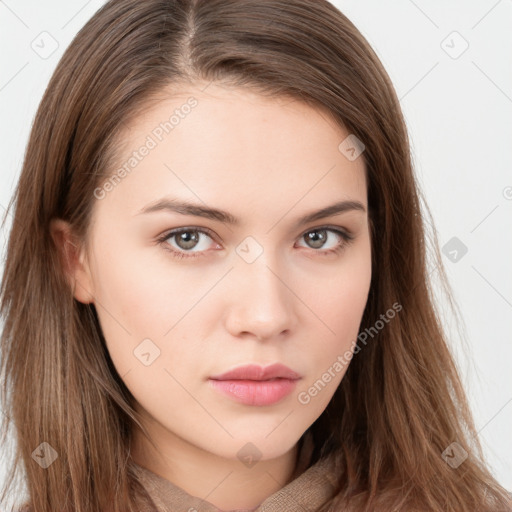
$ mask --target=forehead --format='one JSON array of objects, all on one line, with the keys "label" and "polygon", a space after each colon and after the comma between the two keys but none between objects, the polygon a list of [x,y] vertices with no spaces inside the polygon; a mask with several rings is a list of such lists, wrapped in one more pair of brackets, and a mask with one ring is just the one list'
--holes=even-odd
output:
[{"label": "forehead", "polygon": [[279,211],[307,198],[309,206],[347,199],[356,199],[366,203],[366,181],[363,157],[350,161],[340,149],[340,145],[350,134],[332,118],[327,111],[289,97],[265,97],[250,90],[210,84],[204,91],[199,87],[188,87],[181,90],[163,90],[152,97],[142,110],[121,130],[117,143],[116,160],[111,172],[124,168],[123,177],[108,195],[108,201],[134,213],[148,203],[165,194],[230,208],[252,205],[253,209],[261,212],[271,204],[277,205]]}]

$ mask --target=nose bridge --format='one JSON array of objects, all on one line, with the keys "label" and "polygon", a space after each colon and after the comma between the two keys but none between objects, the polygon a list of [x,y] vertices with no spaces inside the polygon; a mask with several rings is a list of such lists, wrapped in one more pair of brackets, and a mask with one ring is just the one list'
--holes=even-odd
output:
[{"label": "nose bridge", "polygon": [[234,274],[236,284],[230,302],[229,326],[232,330],[240,332],[250,332],[260,338],[265,338],[279,335],[282,331],[293,328],[294,315],[293,295],[286,285],[286,277],[283,273],[284,266],[279,264],[277,252],[256,244],[254,240],[244,240],[237,248],[238,257],[235,263]]}]

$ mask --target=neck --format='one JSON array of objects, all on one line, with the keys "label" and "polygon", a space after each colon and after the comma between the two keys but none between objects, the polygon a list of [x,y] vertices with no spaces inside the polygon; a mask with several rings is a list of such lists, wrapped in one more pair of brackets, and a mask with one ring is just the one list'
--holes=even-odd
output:
[{"label": "neck", "polygon": [[237,458],[233,459],[221,457],[192,444],[161,426],[153,424],[148,430],[158,448],[157,451],[139,430],[135,428],[131,448],[132,458],[136,463],[171,482],[192,496],[196,496],[223,510],[245,509],[250,510],[256,508],[267,498],[296,478],[295,472],[298,448],[297,444],[289,451],[274,459],[260,460],[255,464],[248,467]]}]

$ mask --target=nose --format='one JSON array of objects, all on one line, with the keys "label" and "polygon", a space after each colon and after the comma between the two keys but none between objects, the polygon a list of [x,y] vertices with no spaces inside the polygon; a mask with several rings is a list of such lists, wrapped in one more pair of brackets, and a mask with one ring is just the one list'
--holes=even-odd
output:
[{"label": "nose", "polygon": [[227,303],[228,311],[225,320],[227,330],[233,337],[247,337],[252,336],[261,341],[266,340],[276,339],[285,334],[289,335],[295,329],[297,318],[295,309],[297,300],[295,292],[287,282],[286,276],[282,271],[274,270],[276,266],[274,262],[271,267],[267,258],[261,257],[252,263],[239,262],[232,272],[231,288],[228,292],[230,298]]}]

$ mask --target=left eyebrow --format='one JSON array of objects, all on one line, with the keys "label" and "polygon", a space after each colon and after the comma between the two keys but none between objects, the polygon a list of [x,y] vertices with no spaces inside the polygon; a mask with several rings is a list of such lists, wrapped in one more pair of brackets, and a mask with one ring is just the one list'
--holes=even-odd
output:
[{"label": "left eyebrow", "polygon": [[[167,211],[180,214],[200,217],[218,221],[232,225],[240,225],[240,220],[228,212],[220,209],[192,203],[171,198],[162,198],[143,207],[136,215],[144,214],[162,211]],[[361,202],[354,200],[344,200],[315,211],[306,214],[300,217],[296,221],[296,225],[298,226],[316,221],[321,219],[350,211],[357,211],[366,212],[366,209]]]},{"label": "left eyebrow", "polygon": [[319,220],[321,219],[350,211],[357,211],[366,212],[366,209],[361,202],[353,200],[348,200],[344,201],[341,201],[316,211],[309,213],[301,217],[297,220],[296,225],[298,226]]}]

